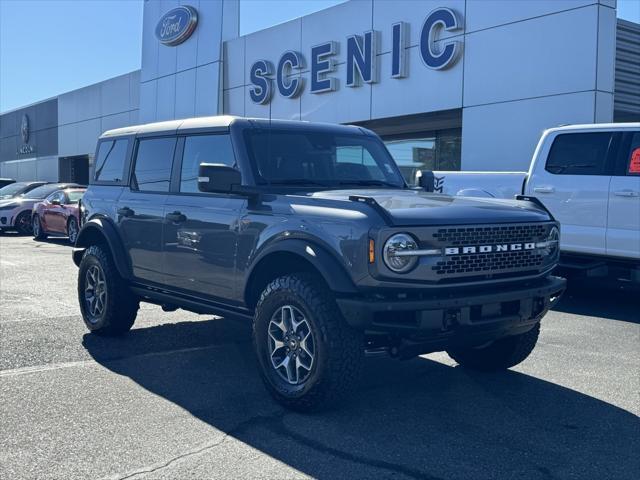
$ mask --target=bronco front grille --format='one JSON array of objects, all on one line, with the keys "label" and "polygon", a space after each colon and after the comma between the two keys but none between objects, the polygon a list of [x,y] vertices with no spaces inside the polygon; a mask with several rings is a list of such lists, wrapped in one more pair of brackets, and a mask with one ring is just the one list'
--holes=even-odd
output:
[{"label": "bronco front grille", "polygon": [[[549,259],[542,249],[535,249],[529,250],[524,249],[513,251],[494,251],[483,253],[459,254],[446,256],[431,267],[435,274],[448,277],[461,275],[466,276],[475,274],[488,275],[498,274],[508,271],[527,271],[540,269]],[[541,242],[545,240],[548,234],[549,224],[520,224],[512,225],[460,227],[440,229],[432,235],[437,244],[447,247],[482,246],[521,244]]]}]

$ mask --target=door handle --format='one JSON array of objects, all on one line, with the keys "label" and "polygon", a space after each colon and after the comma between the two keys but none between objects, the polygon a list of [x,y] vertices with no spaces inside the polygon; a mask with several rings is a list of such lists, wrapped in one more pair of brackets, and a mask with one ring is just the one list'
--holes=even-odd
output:
[{"label": "door handle", "polygon": [[555,192],[555,188],[551,186],[542,186],[538,187],[534,187],[534,192],[541,193],[553,193]]},{"label": "door handle", "polygon": [[172,222],[177,223],[182,223],[186,221],[188,219],[185,215],[178,211],[173,212],[166,215],[166,219]]},{"label": "door handle", "polygon": [[122,207],[117,210],[117,214],[123,217],[131,217],[135,214],[134,210],[133,210],[128,207]]},{"label": "door handle", "polygon": [[639,192],[631,190],[621,190],[619,191],[614,191],[614,195],[618,196],[629,197],[635,197],[640,195]]}]

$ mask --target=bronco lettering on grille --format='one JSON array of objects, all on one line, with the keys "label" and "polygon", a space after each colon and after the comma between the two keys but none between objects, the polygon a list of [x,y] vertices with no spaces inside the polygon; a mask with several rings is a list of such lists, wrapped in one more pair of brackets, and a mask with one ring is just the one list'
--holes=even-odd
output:
[{"label": "bronco lettering on grille", "polygon": [[483,253],[500,252],[530,250],[536,249],[536,244],[532,242],[530,243],[517,243],[509,244],[487,245],[473,246],[451,247],[445,248],[445,255],[463,255]]}]

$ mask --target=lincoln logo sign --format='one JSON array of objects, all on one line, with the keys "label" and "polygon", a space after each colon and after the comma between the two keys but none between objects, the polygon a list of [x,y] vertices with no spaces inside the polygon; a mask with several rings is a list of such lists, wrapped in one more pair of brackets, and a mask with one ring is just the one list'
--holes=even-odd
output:
[{"label": "lincoln logo sign", "polygon": [[[274,75],[277,89],[280,95],[287,98],[296,98],[304,89],[304,79],[295,74],[306,67],[305,59],[300,52],[288,51],[283,53],[275,67],[269,60],[258,60],[252,66],[250,72],[250,80],[253,86],[249,93],[251,100],[258,104],[268,104],[272,97]],[[461,50],[459,41],[453,38],[438,41],[440,31],[454,32],[460,29],[462,24],[456,13],[449,8],[438,8],[430,13],[425,20],[420,31],[419,42],[420,56],[425,67],[436,70],[446,69],[455,64]],[[365,83],[373,84],[379,82],[378,60],[380,31],[371,30],[359,35],[351,35],[346,38],[346,87],[357,87]],[[335,91],[337,87],[336,78],[331,76],[337,67],[335,56],[338,51],[338,44],[333,40],[311,47],[310,58],[310,92],[314,94]],[[409,25],[403,21],[392,25],[391,32],[392,43],[390,72],[384,72],[394,79],[400,79],[407,76],[407,50],[409,46]]]},{"label": "lincoln logo sign", "polygon": [[20,130],[21,137],[23,145],[19,146],[17,150],[17,154],[24,155],[31,154],[35,152],[35,148],[31,145],[28,144],[30,136],[30,128],[28,115],[24,114],[21,121]]},{"label": "lincoln logo sign", "polygon": [[198,19],[197,12],[192,6],[181,6],[171,10],[163,15],[158,22],[155,31],[156,36],[161,43],[168,46],[175,46],[180,44],[190,37],[196,27]]}]

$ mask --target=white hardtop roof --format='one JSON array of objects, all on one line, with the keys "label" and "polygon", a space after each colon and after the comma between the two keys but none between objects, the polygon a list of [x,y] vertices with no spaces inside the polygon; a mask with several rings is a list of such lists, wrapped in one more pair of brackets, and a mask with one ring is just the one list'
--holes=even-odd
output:
[{"label": "white hardtop roof", "polygon": [[209,116],[207,117],[200,117],[166,121],[143,124],[119,128],[106,131],[99,138],[161,132],[175,131],[183,129],[229,127],[233,120],[240,117],[230,116]]},{"label": "white hardtop roof", "polygon": [[609,123],[587,124],[565,125],[547,129],[546,132],[571,131],[592,130],[590,131],[599,130],[636,130],[640,129],[640,122],[629,122],[627,123]]}]

